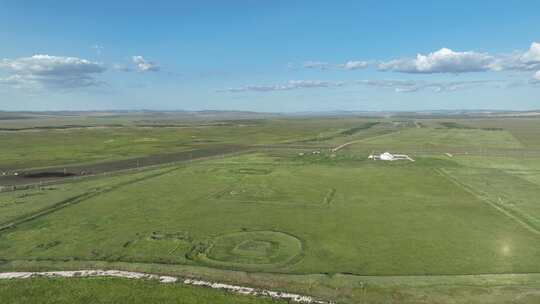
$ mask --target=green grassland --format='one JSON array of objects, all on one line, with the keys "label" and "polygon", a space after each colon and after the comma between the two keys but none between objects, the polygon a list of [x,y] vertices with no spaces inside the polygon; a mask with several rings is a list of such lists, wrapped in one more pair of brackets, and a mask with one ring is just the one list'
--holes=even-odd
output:
[{"label": "green grassland", "polygon": [[[285,276],[253,275],[249,276],[227,272],[228,277],[242,277],[253,285],[255,280],[275,286],[286,285],[291,289],[299,287],[308,293],[318,292],[342,302],[383,304],[388,303],[413,304],[422,303],[454,303],[458,304],[473,303],[485,304],[494,303],[516,303],[533,304],[538,303],[539,278],[534,276],[506,275],[496,277],[478,276],[430,277],[354,277],[346,275],[337,275],[331,278],[319,275],[303,276]],[[206,288],[189,287],[179,284],[165,285],[152,281],[135,281],[123,279],[101,278],[43,279],[0,281],[0,296],[5,303],[141,303],[182,303],[186,304],[227,303],[283,303],[279,301],[227,293]]]},{"label": "green grassland", "polygon": [[100,161],[122,159],[147,155],[177,152],[224,144],[259,145],[293,142],[315,143],[328,137],[334,137],[358,127],[363,127],[368,120],[362,119],[271,119],[273,120],[235,121],[224,123],[201,123],[189,122],[185,124],[151,124],[142,126],[130,124],[114,126],[100,125],[89,127],[50,128],[13,131],[0,131],[0,155],[0,168],[28,168],[70,164],[91,163]]},{"label": "green grassland", "polygon": [[236,295],[206,288],[201,288],[177,285],[165,285],[150,281],[136,281],[124,279],[100,278],[56,279],[43,279],[35,278],[30,281],[22,280],[0,281],[0,296],[3,303],[17,304],[36,303],[52,303],[56,304],[63,303],[67,304],[106,303],[116,304],[121,303],[167,303],[200,304],[210,303],[221,304],[256,304],[285,303],[287,302],[249,296]]},{"label": "green grassland", "polygon": [[473,127],[488,128],[500,128],[511,132],[524,146],[532,148],[540,148],[540,138],[538,135],[538,131],[540,127],[540,120],[537,118],[519,118],[515,119],[478,119],[465,122]]},{"label": "green grassland", "polygon": [[454,126],[453,129],[478,130],[507,131],[513,135],[515,139],[521,143],[524,147],[531,148],[540,148],[540,138],[537,131],[540,127],[540,119],[534,118],[520,117],[522,118],[473,118],[451,119],[430,119],[422,120],[422,123],[429,128],[448,128]]},{"label": "green grassland", "polygon": [[455,128],[443,130],[434,128],[410,128],[405,130],[378,137],[368,138],[362,142],[365,145],[377,149],[386,149],[390,148],[400,150],[405,150],[414,152],[431,151],[431,150],[438,151],[449,150],[447,151],[461,150],[467,148],[472,150],[485,149],[514,149],[523,147],[521,143],[508,131],[495,130],[493,131],[473,129],[455,129]]},{"label": "green grassland", "polygon": [[17,221],[23,221],[30,217],[58,209],[81,201],[90,197],[98,195],[105,192],[116,190],[121,187],[130,183],[160,174],[168,169],[157,169],[151,171],[141,172],[127,175],[111,176],[107,178],[91,178],[87,179],[82,182],[75,180],[73,182],[50,185],[44,185],[38,184],[31,188],[15,191],[10,191],[0,192],[0,228]]},{"label": "green grassland", "polygon": [[[49,132],[65,132],[57,138],[59,146],[70,135],[65,152],[51,153],[34,164],[51,164],[81,161],[84,152],[95,156],[94,161],[107,157],[124,157],[193,147],[192,136],[218,142],[261,146],[243,154],[118,174],[90,177],[19,191],[0,193],[0,226],[8,226],[0,232],[0,270],[66,269],[93,267],[116,268],[197,277],[267,288],[277,288],[350,303],[366,300],[370,303],[529,303],[540,301],[540,206],[540,151],[535,151],[537,136],[525,128],[524,120],[500,119],[503,124],[487,120],[406,120],[351,118],[311,118],[307,119],[271,119],[247,125],[175,128],[128,128],[22,131],[1,133],[15,144],[23,141],[14,135],[26,134],[48,136]],[[372,151],[409,152],[416,161],[392,162],[369,161],[366,156]],[[97,143],[116,134],[125,145],[123,149],[103,146],[95,151],[80,144],[87,137]],[[95,286],[107,294],[107,279],[71,282],[73,290]],[[36,148],[27,144],[27,153],[58,149],[44,139]],[[22,163],[24,159],[12,153],[5,164]],[[57,283],[40,280],[31,285],[38,289]],[[123,288],[153,283],[114,282]],[[133,138],[161,138],[137,145]],[[21,289],[4,288],[15,294],[24,292],[20,284],[10,283]],[[162,286],[165,296],[178,292]],[[68,152],[72,143],[82,154]],[[329,149],[347,143],[344,148],[336,152]]]},{"label": "green grassland", "polygon": [[[432,167],[433,159],[421,159],[414,163],[389,164],[366,161],[348,161],[346,166],[322,158],[320,163],[291,162],[279,166],[273,158],[265,165],[263,155],[258,155],[259,161],[253,164],[241,156],[234,157],[239,164],[213,161],[190,165],[161,175],[126,184],[116,190],[105,192],[69,207],[20,225],[0,235],[1,246],[0,259],[69,259],[200,264],[234,269],[303,274],[312,273],[352,273],[362,275],[379,275],[513,273],[539,272],[540,248],[537,244],[538,236],[492,207]],[[539,188],[535,185],[526,184],[521,188],[507,187],[522,193],[520,209],[532,219],[538,219],[540,212],[534,202],[527,201]],[[469,169],[450,162],[444,162],[451,174],[473,178]],[[504,190],[493,184],[499,192]]]}]

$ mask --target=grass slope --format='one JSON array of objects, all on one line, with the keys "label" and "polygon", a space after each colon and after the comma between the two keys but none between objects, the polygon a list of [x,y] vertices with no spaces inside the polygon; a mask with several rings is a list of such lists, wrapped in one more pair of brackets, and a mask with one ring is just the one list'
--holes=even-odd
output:
[{"label": "grass slope", "polygon": [[87,278],[65,279],[61,278],[55,279],[35,278],[28,280],[18,280],[0,281],[0,297],[3,303],[18,304],[36,303],[75,304],[97,303],[102,304],[108,303],[113,304],[127,303],[134,304],[159,303],[204,304],[210,303],[217,304],[256,304],[285,303],[287,302],[249,296],[236,295],[206,288],[193,287],[176,284],[167,285],[152,281],[138,281],[126,279],[110,278]]}]

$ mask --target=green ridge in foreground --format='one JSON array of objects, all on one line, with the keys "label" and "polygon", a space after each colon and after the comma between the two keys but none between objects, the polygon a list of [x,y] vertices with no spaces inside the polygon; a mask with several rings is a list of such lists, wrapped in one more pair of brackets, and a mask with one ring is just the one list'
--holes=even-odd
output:
[{"label": "green ridge in foreground", "polygon": [[137,281],[115,278],[82,278],[74,279],[58,278],[54,279],[46,278],[34,278],[30,280],[18,280],[0,281],[0,302],[12,304],[41,303],[39,304],[53,303],[57,304],[98,303],[102,304],[109,303],[113,304],[128,303],[132,304],[163,303],[199,304],[207,303],[220,304],[264,304],[271,303],[278,304],[287,302],[251,296],[236,295],[222,291],[205,288],[186,286],[177,284],[167,285],[154,281]]}]

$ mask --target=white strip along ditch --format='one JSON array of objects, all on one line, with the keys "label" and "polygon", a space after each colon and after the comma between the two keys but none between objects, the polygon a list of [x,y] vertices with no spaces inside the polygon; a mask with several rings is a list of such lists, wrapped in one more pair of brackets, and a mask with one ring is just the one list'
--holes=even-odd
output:
[{"label": "white strip along ditch", "polygon": [[[0,273],[0,280],[5,279],[25,279],[39,277],[45,277],[49,278],[60,277],[66,278],[83,277],[113,277],[133,279],[144,279],[157,280],[162,283],[177,283],[180,279],[176,277],[125,271],[115,270],[79,270],[77,271],[62,271],[40,272],[8,272]],[[276,299],[280,299],[287,300],[299,303],[320,304],[332,304],[332,302],[320,301],[308,296],[301,295],[276,291],[265,290],[248,287],[239,286],[193,279],[183,279],[183,284],[223,290],[234,293],[246,295],[269,297]]]}]

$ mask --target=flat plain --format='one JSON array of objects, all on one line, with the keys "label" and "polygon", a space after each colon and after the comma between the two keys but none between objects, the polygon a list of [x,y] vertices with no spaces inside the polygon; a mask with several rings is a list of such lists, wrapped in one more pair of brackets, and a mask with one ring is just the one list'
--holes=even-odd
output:
[{"label": "flat plain", "polygon": [[[28,177],[28,184],[15,187],[3,183],[0,195],[0,267],[1,271],[112,268],[170,274],[294,292],[340,303],[449,303],[507,303],[533,303],[540,301],[540,151],[537,118],[417,118],[319,117],[186,120],[176,117],[125,117],[106,118],[105,123],[94,117],[69,120],[69,126],[60,124],[58,117],[10,121],[0,133],[2,142],[0,170],[25,176],[25,170],[83,164],[92,165],[107,161],[230,145],[242,147],[235,152],[113,172],[45,180]],[[69,288],[97,288],[107,294],[107,284],[117,284],[123,289],[155,283],[101,279],[81,279]],[[369,153],[408,153],[415,161],[368,161]],[[16,295],[25,292],[16,282],[0,282],[0,294]],[[40,279],[33,282],[37,289],[58,283]],[[159,287],[166,294],[178,292],[168,287]],[[227,303],[232,300],[218,297],[214,303]],[[245,298],[256,302],[267,299]]]}]

